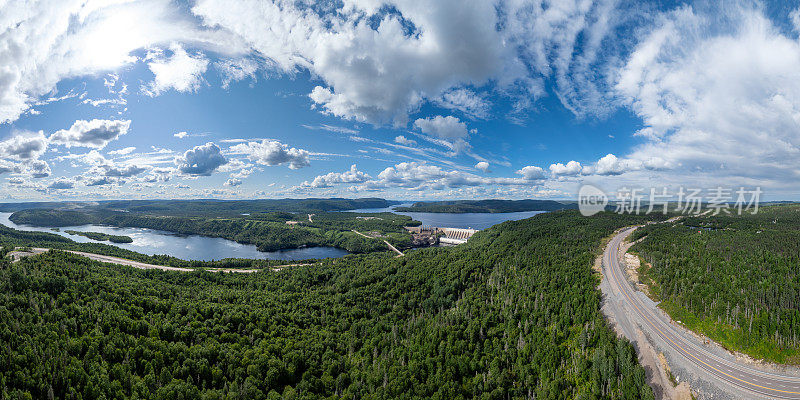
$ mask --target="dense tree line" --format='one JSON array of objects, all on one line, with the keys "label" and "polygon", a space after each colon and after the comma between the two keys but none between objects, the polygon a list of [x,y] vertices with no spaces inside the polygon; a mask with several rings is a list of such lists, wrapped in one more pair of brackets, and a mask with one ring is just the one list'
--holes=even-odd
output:
[{"label": "dense tree line", "polygon": [[652,225],[644,228],[636,235],[645,239],[633,248],[653,267],[643,267],[643,279],[651,282],[653,292],[663,301],[662,307],[676,319],[720,342],[729,348],[772,361],[800,363],[800,205],[782,205],[763,208],[756,214],[705,216],[686,218],[677,223],[669,225]]},{"label": "dense tree line", "polygon": [[311,198],[307,199],[272,199],[248,200],[115,200],[84,202],[36,202],[14,203],[0,203],[0,212],[13,212],[29,209],[78,209],[82,212],[93,211],[99,212],[106,211],[145,213],[154,213],[162,215],[181,216],[235,216],[247,213],[289,212],[294,213],[307,213],[339,211],[368,208],[385,208],[397,203],[378,198],[365,198],[355,199],[333,198],[324,199]]},{"label": "dense tree line", "polygon": [[577,203],[564,203],[551,200],[535,200],[527,199],[525,200],[466,200],[423,202],[418,202],[409,207],[396,207],[395,211],[406,212],[454,213],[498,213],[532,211],[548,211],[568,209],[577,209]]},{"label": "dense tree line", "polygon": [[315,265],[249,275],[147,271],[104,265],[65,253],[49,253],[12,264],[0,260],[0,392],[4,398],[130,398],[201,399],[424,398],[653,399],[633,347],[610,330],[599,312],[598,276],[590,268],[602,240],[618,227],[642,221],[640,217],[602,213],[587,219],[572,211],[543,214],[525,221],[507,222],[475,235],[468,243],[457,247],[417,250],[400,259],[379,253],[324,261]]},{"label": "dense tree line", "polygon": [[133,241],[132,237],[121,235],[114,235],[98,232],[87,232],[71,230],[67,230],[64,232],[73,235],[77,235],[86,237],[93,240],[102,241],[109,241],[113,243],[132,243]]}]

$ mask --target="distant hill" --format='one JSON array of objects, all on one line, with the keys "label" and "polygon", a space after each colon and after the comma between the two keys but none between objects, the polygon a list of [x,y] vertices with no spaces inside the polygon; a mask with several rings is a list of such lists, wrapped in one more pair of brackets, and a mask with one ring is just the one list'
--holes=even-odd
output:
[{"label": "distant hill", "polygon": [[550,200],[535,200],[528,199],[524,200],[462,200],[450,201],[418,202],[409,207],[399,207],[394,210],[404,212],[456,213],[498,213],[532,211],[550,211],[566,209],[577,209],[577,203],[566,203]]},{"label": "distant hill", "polygon": [[120,200],[92,202],[49,202],[27,203],[0,203],[0,212],[14,212],[22,210],[39,209],[78,210],[85,212],[99,212],[110,211],[153,214],[175,216],[231,216],[245,213],[274,212],[309,213],[319,212],[338,211],[366,208],[385,208],[398,203],[379,198],[364,198],[356,199],[334,198],[309,198],[307,199],[273,199],[251,200]]}]

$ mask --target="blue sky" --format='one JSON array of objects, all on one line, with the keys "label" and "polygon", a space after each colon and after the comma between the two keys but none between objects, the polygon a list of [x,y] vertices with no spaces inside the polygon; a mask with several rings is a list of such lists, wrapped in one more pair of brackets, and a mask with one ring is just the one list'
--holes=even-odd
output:
[{"label": "blue sky", "polygon": [[580,184],[591,183],[612,191],[622,187],[762,187],[767,198],[796,200],[800,165],[800,4],[796,2],[719,2],[531,1],[408,1],[350,0],[339,2],[240,1],[201,0],[186,2],[152,0],[127,2],[47,1],[3,6],[0,31],[0,201],[144,198],[186,198],[381,197],[397,199],[478,198],[574,198]]}]

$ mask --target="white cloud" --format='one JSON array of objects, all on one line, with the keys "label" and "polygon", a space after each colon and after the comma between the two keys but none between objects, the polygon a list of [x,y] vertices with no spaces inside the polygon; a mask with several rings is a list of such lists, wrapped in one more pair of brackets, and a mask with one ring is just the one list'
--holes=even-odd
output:
[{"label": "white cloud", "polygon": [[574,161],[569,161],[566,165],[559,163],[551,164],[549,167],[550,173],[554,176],[576,176],[580,174],[582,170],[582,166],[579,162],[572,160]]},{"label": "white cloud", "polygon": [[432,118],[418,119],[414,122],[414,127],[426,134],[439,138],[449,140],[464,139],[469,135],[466,124],[462,122],[457,118],[452,116],[448,116],[444,117],[440,116],[436,116]]},{"label": "white cloud", "polygon": [[[344,118],[373,123],[393,122],[404,124],[408,113],[426,99],[438,99],[443,91],[459,83],[482,83],[504,72],[514,70],[506,64],[518,65],[511,46],[506,46],[497,30],[498,19],[493,2],[476,2],[467,7],[457,0],[442,0],[418,2],[390,2],[399,14],[377,14],[380,10],[351,2],[337,13],[320,16],[314,9],[294,2],[282,1],[271,3],[248,1],[231,2],[215,0],[201,0],[191,9],[210,26],[218,25],[226,27],[246,39],[252,47],[282,71],[293,72],[300,68],[307,68],[324,81],[326,86],[317,86],[308,97],[327,112]],[[415,32],[407,35],[405,23],[413,24]],[[373,18],[360,18],[364,15],[375,16],[376,28],[370,25]]]},{"label": "white cloud", "polygon": [[256,73],[259,67],[258,61],[248,58],[240,58],[236,59],[225,59],[214,63],[214,67],[219,71],[222,78],[222,87],[227,89],[231,83],[240,81],[248,78],[255,79]]},{"label": "white cloud", "polygon": [[231,154],[242,154],[258,164],[270,166],[276,166],[286,164],[292,169],[299,169],[310,165],[309,158],[310,153],[304,149],[291,148],[275,140],[264,139],[260,142],[248,142],[235,145],[230,148]]},{"label": "white cloud", "polygon": [[76,120],[68,130],[58,130],[49,137],[51,143],[62,144],[69,148],[74,147],[85,147],[97,149],[102,149],[110,142],[127,133],[129,129],[131,120],[104,120],[94,119],[90,121],[80,120]]},{"label": "white cloud", "polygon": [[156,96],[168,90],[173,89],[179,92],[194,92],[198,90],[203,83],[202,75],[207,69],[209,61],[203,54],[199,52],[193,56],[187,53],[185,49],[179,44],[173,43],[169,48],[172,53],[170,57],[156,56],[155,60],[148,63],[149,68],[154,75],[154,80],[142,88],[142,91],[149,96]]},{"label": "white cloud", "polygon": [[221,166],[229,162],[221,153],[220,148],[211,141],[205,144],[196,146],[192,149],[185,152],[182,156],[174,159],[179,171],[185,174],[196,176],[209,176]]},{"label": "white cloud", "polygon": [[57,190],[70,189],[74,188],[74,181],[63,177],[54,181],[47,186],[48,189],[53,189]]},{"label": "white cloud", "polygon": [[609,89],[607,83],[612,80],[614,57],[624,43],[609,36],[619,25],[631,20],[625,12],[631,13],[630,8],[617,8],[619,0],[577,1],[547,0],[534,2],[518,0],[499,3],[500,12],[505,15],[503,33],[506,40],[521,48],[521,56],[534,72],[524,80],[523,89],[527,89],[527,94],[518,100],[515,112],[525,111],[532,105],[530,100],[544,95],[543,81],[551,77],[555,84],[554,90],[564,106],[579,115],[609,112],[614,107],[613,102],[607,101]]},{"label": "white cloud", "polygon": [[545,178],[545,174],[544,170],[540,167],[536,166],[526,166],[516,172],[521,175],[522,175],[525,180],[533,181],[534,180],[540,180]]},{"label": "white cloud", "polygon": [[359,131],[355,129],[350,128],[341,126],[337,126],[325,124],[322,124],[318,126],[314,126],[305,124],[301,125],[305,128],[315,130],[323,130],[335,133],[347,134],[352,135],[358,135]]},{"label": "white cloud", "polygon": [[24,169],[23,168],[24,173],[33,178],[42,178],[50,176],[52,173],[51,169],[49,165],[46,161],[42,160],[34,160],[25,164]]},{"label": "white cloud", "polygon": [[152,169],[148,174],[140,178],[141,181],[151,183],[162,182],[166,182],[170,180],[172,176],[177,174],[179,172],[173,168],[168,168],[158,167]]},{"label": "white cloud", "polygon": [[405,146],[413,146],[417,145],[417,142],[413,140],[409,139],[402,135],[400,135],[395,137],[394,142]]},{"label": "white cloud", "polygon": [[[757,9],[731,7],[720,13],[710,16],[695,13],[690,7],[684,7],[662,15],[654,29],[643,38],[620,71],[616,89],[627,103],[644,122],[645,127],[639,134],[649,140],[625,157],[637,161],[645,168],[654,169],[672,168],[684,179],[710,179],[715,183],[729,182],[736,185],[746,184],[756,178],[760,186],[781,185],[800,179],[800,45],[796,37],[786,37]],[[612,167],[604,169],[612,174],[619,169]]]},{"label": "white cloud", "polygon": [[18,169],[19,167],[15,164],[5,160],[0,159],[0,174],[2,174],[14,171]]},{"label": "white cloud", "polygon": [[301,184],[300,187],[309,188],[326,188],[331,187],[336,184],[345,183],[362,183],[371,177],[363,172],[358,170],[356,165],[354,163],[348,171],[340,173],[336,172],[331,172],[327,174],[318,176],[311,182],[306,181]]},{"label": "white cloud", "polygon": [[132,146],[129,147],[126,147],[122,149],[111,151],[110,150],[108,154],[113,155],[126,155],[131,153],[136,150],[136,147]]},{"label": "white cloud", "polygon": [[456,170],[446,170],[434,165],[413,161],[415,162],[403,162],[387,168],[380,172],[376,179],[368,180],[361,184],[352,187],[351,191],[364,191],[385,190],[393,188],[402,188],[419,191],[426,190],[439,191],[451,188],[490,186],[510,186],[531,187],[539,181],[534,177],[536,168],[541,172],[541,168],[531,166],[524,168],[525,174],[521,170],[517,172],[525,176],[521,178],[497,177],[499,178],[482,177],[474,174]]},{"label": "white cloud", "polygon": [[10,138],[0,142],[0,156],[17,160],[25,160],[36,159],[46,151],[48,142],[42,131],[36,132],[20,132],[18,131],[13,133]]},{"label": "white cloud", "polygon": [[188,133],[184,131],[183,131],[176,133],[173,135],[174,137],[182,139],[188,136]]},{"label": "white cloud", "polygon": [[173,42],[184,42],[231,55],[241,53],[244,49],[239,39],[218,28],[198,28],[194,17],[181,13],[178,5],[168,0],[93,2],[65,0],[66,1],[12,2],[4,3],[0,21],[0,32],[4,46],[0,47],[0,123],[14,121],[42,96],[50,94],[62,79],[84,76],[91,76],[135,63],[138,59],[133,51],[154,45]]},{"label": "white cloud", "polygon": [[457,110],[473,118],[485,119],[489,117],[490,111],[490,104],[484,97],[471,90],[463,88],[455,88],[442,94],[441,98],[436,102],[441,106],[453,110]]},{"label": "white cloud", "polygon": [[487,172],[489,169],[490,165],[489,163],[485,161],[481,161],[481,162],[476,163],[475,168],[484,172]]},{"label": "white cloud", "polygon": [[222,185],[233,187],[240,186],[243,182],[241,179],[235,178],[230,178]]}]

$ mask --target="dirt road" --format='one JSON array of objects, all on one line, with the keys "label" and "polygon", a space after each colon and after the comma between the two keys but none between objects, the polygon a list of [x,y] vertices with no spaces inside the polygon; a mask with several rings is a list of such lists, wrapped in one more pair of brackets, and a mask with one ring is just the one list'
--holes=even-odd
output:
[{"label": "dirt road", "polygon": [[[70,250],[60,250],[85,257],[96,261],[121,265],[131,266],[135,268],[144,269],[156,269],[168,271],[193,272],[197,269],[165,266],[150,264],[116,257]],[[12,260],[17,261],[21,258],[40,254],[51,250],[46,248],[31,248],[30,251],[25,251],[15,250],[7,254],[12,257]],[[224,272],[251,273],[261,271],[257,269],[233,269],[211,268],[207,271],[216,272]]]}]

